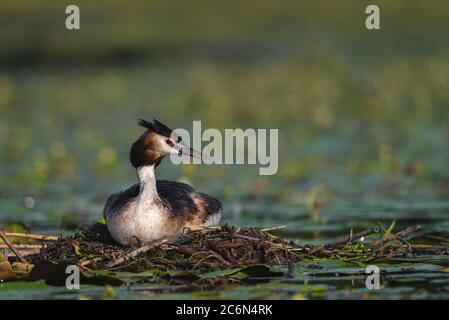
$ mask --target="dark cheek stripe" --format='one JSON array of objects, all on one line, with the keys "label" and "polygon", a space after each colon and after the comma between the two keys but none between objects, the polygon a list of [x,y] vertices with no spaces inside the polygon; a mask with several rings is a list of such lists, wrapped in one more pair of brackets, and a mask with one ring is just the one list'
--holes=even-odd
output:
[{"label": "dark cheek stripe", "polygon": [[143,166],[156,164],[156,167],[163,158],[157,150],[156,144],[154,140],[154,134],[144,133],[132,146],[130,152],[130,161],[134,168],[138,168]]}]

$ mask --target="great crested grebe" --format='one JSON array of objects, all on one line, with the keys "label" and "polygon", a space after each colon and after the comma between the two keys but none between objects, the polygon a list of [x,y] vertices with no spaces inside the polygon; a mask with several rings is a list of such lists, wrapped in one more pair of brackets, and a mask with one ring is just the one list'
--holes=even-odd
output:
[{"label": "great crested grebe", "polygon": [[192,149],[183,143],[181,138],[173,134],[171,129],[154,119],[151,123],[141,119],[138,124],[147,129],[132,146],[130,152],[130,162],[137,172],[139,183],[132,186],[126,190],[111,195],[106,202],[103,214],[110,234],[117,242],[123,245],[129,245],[167,238],[175,237],[181,234],[185,228],[195,230],[218,224],[222,214],[222,205],[218,200],[206,194],[197,192],[189,185],[177,182],[161,180],[156,180],[155,169],[164,157],[171,154],[187,155],[201,158],[202,154]]}]

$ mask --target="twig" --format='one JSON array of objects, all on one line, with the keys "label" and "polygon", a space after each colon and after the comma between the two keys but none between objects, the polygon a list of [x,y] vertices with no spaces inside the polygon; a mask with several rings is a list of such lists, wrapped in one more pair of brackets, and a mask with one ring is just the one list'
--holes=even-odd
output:
[{"label": "twig", "polygon": [[395,234],[397,235],[394,236],[402,238],[408,235],[409,234],[414,233],[420,230],[421,229],[421,225],[416,225],[409,227]]},{"label": "twig", "polygon": [[230,266],[233,264],[228,261],[222,256],[216,252],[212,250],[210,250],[210,253],[216,258],[220,261],[228,266]]},{"label": "twig", "polygon": [[[21,250],[20,253],[23,257],[27,257],[26,256],[40,253],[40,249],[31,249],[27,250]],[[15,257],[17,256],[13,253],[8,253],[5,255],[9,258],[11,257]]]},{"label": "twig", "polygon": [[399,237],[397,237],[397,240],[403,244],[405,244],[407,246],[407,250],[410,252],[412,249],[411,244],[407,241]]},{"label": "twig", "polygon": [[353,238],[353,228],[350,229],[350,233],[348,239],[348,240],[345,244],[345,246],[350,244],[351,242],[352,244]]},{"label": "twig", "polygon": [[271,227],[262,229],[259,231],[266,232],[276,230],[285,228],[286,227],[284,224],[283,226]]},{"label": "twig", "polygon": [[11,237],[16,237],[32,239],[38,240],[49,241],[54,241],[58,240],[59,237],[50,235],[45,235],[26,233],[6,232],[4,232],[4,235]]},{"label": "twig", "polygon": [[371,234],[377,233],[381,230],[380,229],[379,227],[372,227],[372,228],[353,234],[346,236],[328,244],[324,245],[325,248],[332,248],[337,247],[342,245],[346,245],[360,238]]},{"label": "twig", "polygon": [[28,263],[26,259],[19,253],[9,241],[5,235],[1,230],[0,233],[0,238],[2,238],[2,239],[9,248],[17,257],[22,263]]},{"label": "twig", "polygon": [[421,225],[416,225],[407,228],[395,234],[390,235],[380,240],[374,240],[368,245],[371,247],[379,246],[386,242],[397,239],[398,238],[402,238],[410,234],[418,231],[421,229]]},{"label": "twig", "polygon": [[258,238],[256,238],[248,236],[238,234],[234,233],[236,234],[233,234],[233,236],[244,239],[260,242],[260,241],[264,241],[262,239]]},{"label": "twig", "polygon": [[203,258],[196,262],[196,263],[192,268],[191,270],[193,270],[201,263],[206,260],[210,258],[218,258],[213,254],[211,254]]},{"label": "twig", "polygon": [[[234,233],[233,236],[244,239],[255,241],[261,243],[269,244],[270,245],[281,249],[285,249],[286,247],[283,245],[279,243],[275,243],[270,241],[258,238],[251,237]],[[286,248],[290,250],[291,248],[289,245],[288,248]]]},{"label": "twig", "polygon": [[96,257],[94,258],[85,260],[81,260],[78,262],[78,266],[81,267],[86,267],[91,264],[99,261],[103,258],[101,257]]},{"label": "twig", "polygon": [[168,240],[167,238],[163,238],[165,239],[158,240],[142,246],[130,252],[108,262],[105,266],[106,269],[111,268],[122,263],[127,260],[131,258],[135,257],[140,254],[148,251],[151,249],[161,245],[167,242]]},{"label": "twig", "polygon": [[[23,244],[14,244],[15,249],[40,249],[44,247],[45,247],[45,245],[41,245]],[[5,244],[0,244],[0,248],[9,248],[9,246]]]}]

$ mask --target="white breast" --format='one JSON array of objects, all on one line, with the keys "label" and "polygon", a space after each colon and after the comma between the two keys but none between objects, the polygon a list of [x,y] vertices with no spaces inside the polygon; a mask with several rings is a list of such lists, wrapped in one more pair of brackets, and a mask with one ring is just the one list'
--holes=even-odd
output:
[{"label": "white breast", "polygon": [[143,167],[138,169],[138,174],[140,182],[140,192],[138,197],[131,200],[126,205],[106,213],[106,220],[109,232],[116,241],[124,245],[132,244],[138,241],[143,242],[148,242],[162,238],[167,235],[164,233],[166,222],[167,222],[165,212],[162,212],[163,208],[159,205],[153,166]]},{"label": "white breast", "polygon": [[138,201],[132,201],[119,213],[108,215],[106,219],[108,229],[112,237],[118,242],[124,245],[128,245],[139,241],[143,243],[163,238],[167,234],[164,234],[166,221],[165,216],[160,207],[153,205],[146,206],[145,209],[139,208],[138,210]]}]

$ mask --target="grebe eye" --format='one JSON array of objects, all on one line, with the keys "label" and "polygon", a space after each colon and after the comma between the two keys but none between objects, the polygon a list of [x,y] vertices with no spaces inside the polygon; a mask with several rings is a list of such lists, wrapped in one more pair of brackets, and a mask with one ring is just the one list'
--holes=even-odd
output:
[{"label": "grebe eye", "polygon": [[173,145],[173,141],[172,143],[171,139],[166,139],[165,142],[169,145]]}]

